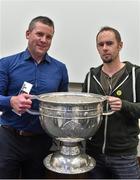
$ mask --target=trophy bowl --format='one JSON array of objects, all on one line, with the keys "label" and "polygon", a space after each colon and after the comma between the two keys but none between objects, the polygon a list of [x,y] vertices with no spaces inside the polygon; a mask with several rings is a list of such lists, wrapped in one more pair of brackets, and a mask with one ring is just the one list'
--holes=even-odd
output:
[{"label": "trophy bowl", "polygon": [[93,136],[99,127],[101,123],[103,115],[103,104],[108,99],[104,96],[99,95],[90,93],[66,92],[56,92],[52,93],[40,94],[38,98],[40,102],[39,106],[40,120],[42,126],[46,133],[60,142],[59,150],[47,156],[44,160],[44,164],[46,168],[55,172],[65,174],[76,174],[83,173],[89,171],[95,167],[96,163],[94,159],[81,150],[81,142]]}]

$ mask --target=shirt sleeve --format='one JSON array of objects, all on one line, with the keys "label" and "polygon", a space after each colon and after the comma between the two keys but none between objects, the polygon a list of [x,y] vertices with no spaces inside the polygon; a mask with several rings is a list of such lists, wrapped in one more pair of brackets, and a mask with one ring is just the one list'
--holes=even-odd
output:
[{"label": "shirt sleeve", "polygon": [[11,108],[10,102],[11,96],[7,96],[8,86],[8,72],[7,74],[8,68],[8,64],[4,62],[3,64],[3,61],[5,60],[1,59],[0,62],[0,111],[3,111],[8,109],[6,108]]},{"label": "shirt sleeve", "polygon": [[62,80],[60,84],[59,89],[58,91],[61,92],[67,92],[68,91],[68,87],[69,81],[68,72],[66,67],[63,63],[62,70]]}]

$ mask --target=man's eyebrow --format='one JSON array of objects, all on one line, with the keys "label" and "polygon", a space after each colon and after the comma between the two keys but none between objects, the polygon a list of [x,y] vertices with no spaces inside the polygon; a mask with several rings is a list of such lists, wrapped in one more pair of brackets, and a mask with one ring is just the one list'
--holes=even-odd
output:
[{"label": "man's eyebrow", "polygon": [[101,45],[107,44],[108,45],[114,44],[113,43],[113,41],[106,41],[104,42],[99,42],[96,44]]}]

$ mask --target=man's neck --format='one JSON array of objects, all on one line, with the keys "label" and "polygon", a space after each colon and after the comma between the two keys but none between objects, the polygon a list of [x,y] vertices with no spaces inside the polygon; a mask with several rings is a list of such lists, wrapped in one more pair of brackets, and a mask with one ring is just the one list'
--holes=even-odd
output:
[{"label": "man's neck", "polygon": [[125,66],[125,63],[119,62],[118,63],[114,63],[106,64],[104,62],[102,69],[102,71],[106,73],[108,76],[113,77],[111,76],[120,70]]},{"label": "man's neck", "polygon": [[37,54],[33,53],[32,52],[30,49],[29,51],[32,57],[38,65],[42,60],[43,62],[44,55],[42,55],[35,53]]}]

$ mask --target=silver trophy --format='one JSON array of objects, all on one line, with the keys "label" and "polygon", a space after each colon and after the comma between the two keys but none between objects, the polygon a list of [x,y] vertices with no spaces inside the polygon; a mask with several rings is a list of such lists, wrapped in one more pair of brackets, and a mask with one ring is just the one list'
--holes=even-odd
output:
[{"label": "silver trophy", "polygon": [[108,115],[113,112],[103,113],[103,105],[107,98],[103,96],[95,94],[86,93],[68,92],[57,92],[53,93],[43,94],[34,98],[38,99],[40,102],[39,111],[41,124],[46,133],[47,133],[58,141],[60,145],[59,150],[49,155],[44,159],[44,163],[45,167],[52,171],[59,173],[66,174],[76,174],[83,173],[89,171],[95,167],[96,163],[94,159],[88,155],[82,150],[80,145],[82,141],[84,141],[94,135],[101,123],[103,115]]}]

